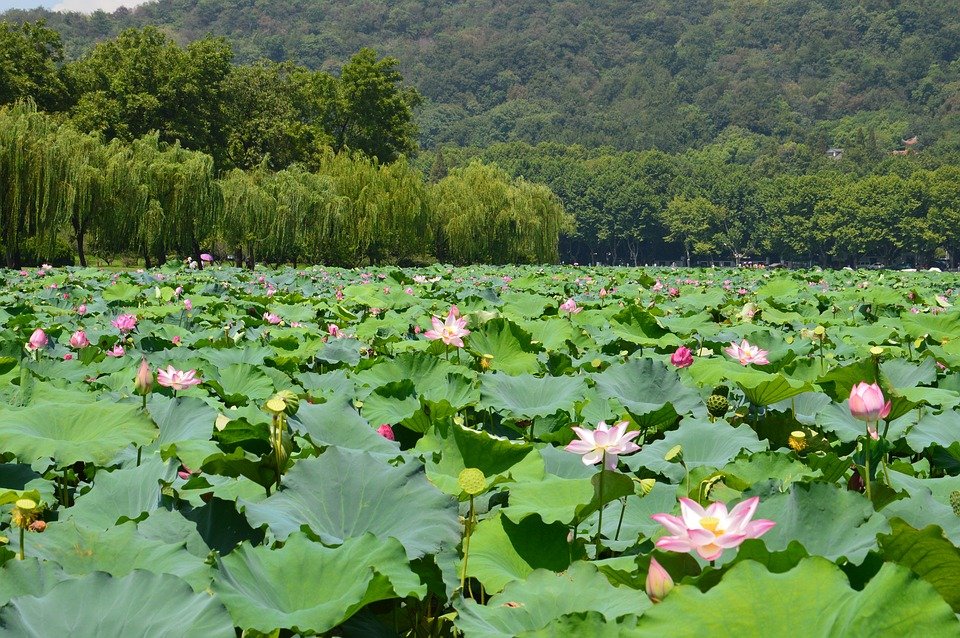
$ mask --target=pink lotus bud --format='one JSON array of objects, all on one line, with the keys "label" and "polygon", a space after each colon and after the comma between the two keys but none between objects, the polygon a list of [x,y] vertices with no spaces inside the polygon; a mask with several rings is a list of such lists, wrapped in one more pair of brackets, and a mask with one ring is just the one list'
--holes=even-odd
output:
[{"label": "pink lotus bud", "polygon": [[193,307],[192,301],[189,299],[185,299],[183,303],[184,307],[186,311],[192,311]]},{"label": "pink lotus bud", "polygon": [[177,335],[174,335],[171,340],[174,345],[179,346],[181,343],[181,337]]},{"label": "pink lotus bud", "polygon": [[137,322],[137,316],[130,314],[121,314],[116,319],[111,322],[113,326],[117,328],[122,333],[129,333],[135,329]]},{"label": "pink lotus bud", "polygon": [[81,349],[91,345],[84,331],[82,330],[78,330],[71,335],[69,342],[70,346],[76,349]]},{"label": "pink lotus bud", "polygon": [[383,424],[378,427],[377,432],[383,437],[391,441],[396,441],[395,436],[391,426],[388,424]]},{"label": "pink lotus bud", "polygon": [[178,297],[183,293],[183,287],[178,285],[174,291],[174,295]]},{"label": "pink lotus bud", "polygon": [[138,394],[145,395],[152,391],[153,379],[153,374],[145,358],[142,360],[135,378],[135,389]]},{"label": "pink lotus bud", "polygon": [[72,360],[74,357],[75,356],[71,353],[67,353],[63,355],[63,360],[66,361]]},{"label": "pink lotus bud", "polygon": [[32,334],[26,345],[27,350],[32,352],[43,348],[48,344],[48,338],[43,329],[37,328]]},{"label": "pink lotus bud", "polygon": [[651,558],[651,561],[645,584],[645,589],[648,596],[652,602],[657,603],[661,602],[674,587],[674,582],[667,571],[663,568],[655,558]]},{"label": "pink lotus bud", "polygon": [[693,359],[691,351],[686,346],[680,346],[671,356],[670,361],[672,365],[678,368],[686,368],[693,364]]},{"label": "pink lotus bud", "polygon": [[559,306],[559,310],[565,313],[569,316],[581,312],[582,308],[578,306],[573,298],[569,298]]},{"label": "pink lotus bud", "polygon": [[603,299],[608,295],[608,291],[604,288],[601,288],[599,292],[599,296],[602,300]]},{"label": "pink lotus bud", "polygon": [[849,406],[851,414],[854,418],[870,423],[874,423],[889,416],[891,406],[891,401],[884,402],[884,397],[881,389],[876,383],[868,384],[862,382],[852,387],[849,399]]},{"label": "pink lotus bud", "polygon": [[87,308],[85,304],[80,304],[82,305],[78,306],[76,310],[77,314],[82,315],[86,315],[87,313]]},{"label": "pink lotus bud", "polygon": [[674,287],[669,287],[668,292],[669,296],[674,297],[679,297],[680,293],[678,289]]}]

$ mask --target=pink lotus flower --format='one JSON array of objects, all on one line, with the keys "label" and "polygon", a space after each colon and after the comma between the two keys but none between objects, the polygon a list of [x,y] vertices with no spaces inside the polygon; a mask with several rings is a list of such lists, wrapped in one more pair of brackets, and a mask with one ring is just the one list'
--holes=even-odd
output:
[{"label": "pink lotus flower", "polygon": [[263,313],[263,319],[272,325],[276,325],[281,323],[282,319],[277,315],[269,312]]},{"label": "pink lotus flower", "polygon": [[876,383],[868,384],[862,382],[852,387],[849,399],[849,408],[852,416],[857,419],[866,422],[869,435],[876,440],[880,438],[875,426],[878,421],[885,418],[889,415],[892,404],[888,399],[885,403],[881,388]]},{"label": "pink lotus flower", "polygon": [[466,329],[467,321],[466,317],[459,317],[459,310],[455,304],[450,309],[445,322],[441,322],[439,318],[435,316],[432,317],[432,321],[433,329],[425,332],[424,335],[428,340],[440,340],[447,345],[452,345],[460,348],[464,347],[463,337],[469,335],[470,331]]},{"label": "pink lotus flower", "polygon": [[137,321],[137,316],[130,314],[122,314],[112,321],[112,325],[118,329],[122,333],[129,333],[136,327]]},{"label": "pink lotus flower", "polygon": [[645,591],[652,602],[657,603],[661,602],[674,587],[674,582],[667,571],[663,568],[655,558],[652,557],[645,584]]},{"label": "pink lotus flower", "polygon": [[181,343],[181,337],[178,335],[174,335],[171,340],[174,345],[179,346]]},{"label": "pink lotus flower", "polygon": [[769,363],[766,357],[768,351],[760,349],[758,346],[752,345],[745,338],[741,343],[731,342],[730,346],[723,351],[735,359],[737,359],[742,365],[746,366],[751,364],[764,365]]},{"label": "pink lotus flower", "polygon": [[183,303],[185,311],[192,311],[193,307],[192,301],[189,299],[185,299]]},{"label": "pink lotus flower", "polygon": [[78,330],[72,334],[69,341],[70,346],[77,349],[81,349],[90,345],[90,342],[83,330]]},{"label": "pink lotus flower", "polygon": [[686,346],[680,346],[671,356],[670,361],[672,365],[678,368],[686,368],[693,364],[693,359],[691,351]]},{"label": "pink lotus flower", "polygon": [[192,386],[199,385],[202,381],[196,377],[196,370],[183,371],[175,369],[171,364],[165,369],[158,370],[157,381],[161,386],[168,387],[174,390],[182,390]]},{"label": "pink lotus flower", "polygon": [[87,313],[87,308],[85,304],[82,304],[76,308],[76,313],[80,315],[86,315]]},{"label": "pink lotus flower", "polygon": [[573,298],[569,298],[559,306],[559,310],[564,313],[568,314],[568,317],[581,312],[582,308],[578,306]]},{"label": "pink lotus flower", "polygon": [[125,351],[121,344],[117,343],[111,350],[106,351],[106,355],[110,357],[121,357],[125,355]]},{"label": "pink lotus flower", "polygon": [[328,324],[327,330],[329,335],[336,338],[341,338],[345,335],[340,328],[335,324]]},{"label": "pink lotus flower", "polygon": [[593,465],[603,461],[604,467],[609,470],[615,470],[619,455],[632,454],[641,448],[632,441],[641,433],[636,431],[627,432],[628,422],[624,421],[616,423],[612,428],[601,420],[594,431],[578,427],[571,427],[579,438],[573,441],[564,448],[567,451],[582,455],[582,462],[586,465]]},{"label": "pink lotus flower", "polygon": [[48,343],[48,338],[43,329],[37,328],[31,335],[25,346],[28,351],[33,352],[44,348]]},{"label": "pink lotus flower", "polygon": [[174,296],[179,297],[183,292],[183,287],[181,286],[177,286],[174,291]]},{"label": "pink lotus flower", "polygon": [[66,361],[72,360],[75,356],[73,354],[68,352],[63,355],[63,360]]},{"label": "pink lotus flower", "polygon": [[383,437],[391,441],[396,441],[395,436],[392,427],[388,424],[383,424],[378,427],[377,432]]},{"label": "pink lotus flower", "polygon": [[693,500],[686,498],[680,498],[681,517],[665,513],[654,514],[650,517],[665,527],[673,535],[660,538],[656,543],[657,547],[668,551],[681,552],[689,552],[696,551],[704,560],[713,561],[720,557],[725,549],[737,547],[745,540],[760,537],[774,526],[775,522],[763,519],[751,521],[759,502],[759,497],[753,497],[738,504],[728,513],[726,505],[715,501],[706,510]]}]

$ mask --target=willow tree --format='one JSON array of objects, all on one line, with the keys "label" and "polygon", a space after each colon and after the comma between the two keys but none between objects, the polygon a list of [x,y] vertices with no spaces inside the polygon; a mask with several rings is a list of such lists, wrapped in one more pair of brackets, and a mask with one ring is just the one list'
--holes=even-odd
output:
[{"label": "willow tree", "polygon": [[266,173],[264,169],[252,171],[244,171],[237,169],[227,174],[219,183],[223,201],[216,227],[218,238],[234,250],[238,266],[242,263],[245,257],[249,267],[253,268],[261,245],[267,242],[274,231],[277,217],[277,201],[263,185]]},{"label": "willow tree", "polygon": [[547,188],[521,180],[512,180],[503,170],[474,161],[465,168],[455,170],[433,187],[435,224],[439,231],[437,237],[437,257],[457,263],[548,263],[557,261],[559,236],[572,223],[556,196]]}]

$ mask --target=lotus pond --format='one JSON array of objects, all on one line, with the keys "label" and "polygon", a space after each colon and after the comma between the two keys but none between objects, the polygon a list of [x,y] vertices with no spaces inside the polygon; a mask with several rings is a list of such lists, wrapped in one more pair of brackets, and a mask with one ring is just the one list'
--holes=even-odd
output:
[{"label": "lotus pond", "polygon": [[528,636],[960,636],[960,313],[952,305],[960,277],[946,273],[490,268],[244,270],[217,267],[121,273],[47,267],[0,274],[0,636],[462,636],[473,638]]}]

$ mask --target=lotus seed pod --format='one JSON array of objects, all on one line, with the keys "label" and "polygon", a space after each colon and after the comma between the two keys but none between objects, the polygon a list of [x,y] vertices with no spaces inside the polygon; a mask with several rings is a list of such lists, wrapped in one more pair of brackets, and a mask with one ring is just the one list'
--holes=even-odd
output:
[{"label": "lotus seed pod", "polygon": [[39,514],[39,508],[37,503],[31,499],[19,499],[16,502],[11,514],[11,523],[13,527],[24,529],[28,528],[37,518]]},{"label": "lotus seed pod", "polygon": [[274,414],[279,414],[285,411],[286,407],[286,403],[280,398],[276,396],[272,396],[265,404],[265,409],[270,412]]},{"label": "lotus seed pod", "polygon": [[808,444],[806,434],[802,431],[799,430],[791,432],[788,441],[789,447],[796,452],[800,452],[807,448]]},{"label": "lotus seed pod", "polygon": [[960,517],[960,490],[953,490],[950,495],[950,503],[954,513],[956,516]]},{"label": "lotus seed pod", "polygon": [[716,418],[723,417],[727,412],[729,408],[729,400],[724,396],[714,394],[707,398],[706,405],[708,411],[710,415]]},{"label": "lotus seed pod", "polygon": [[476,468],[466,468],[458,475],[458,484],[461,489],[469,495],[474,496],[481,494],[486,490],[486,478],[483,472]]},{"label": "lotus seed pod", "polygon": [[290,390],[283,390],[274,395],[284,401],[285,405],[284,411],[288,416],[292,416],[297,413],[300,405],[300,397]]},{"label": "lotus seed pod", "polygon": [[665,455],[663,460],[670,462],[679,457],[682,456],[682,445],[674,445]]}]

